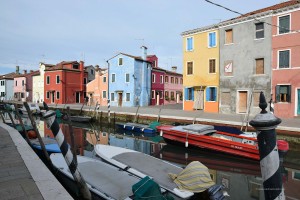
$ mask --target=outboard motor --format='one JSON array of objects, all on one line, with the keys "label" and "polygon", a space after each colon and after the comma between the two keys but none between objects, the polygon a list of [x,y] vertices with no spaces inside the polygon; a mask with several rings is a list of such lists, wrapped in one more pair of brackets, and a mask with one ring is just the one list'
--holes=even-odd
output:
[{"label": "outboard motor", "polygon": [[208,189],[207,190],[209,197],[210,200],[222,200],[226,199],[225,196],[230,196],[226,193],[228,192],[223,191],[224,187],[225,186],[219,185],[214,185],[212,186]]}]

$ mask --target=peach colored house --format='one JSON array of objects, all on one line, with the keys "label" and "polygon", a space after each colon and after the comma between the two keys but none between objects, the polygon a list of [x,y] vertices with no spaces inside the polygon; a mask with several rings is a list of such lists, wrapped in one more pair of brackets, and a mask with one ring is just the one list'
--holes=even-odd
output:
[{"label": "peach colored house", "polygon": [[26,99],[28,95],[26,91],[26,77],[23,75],[27,73],[25,69],[24,71],[24,74],[21,74],[15,77],[14,80],[14,89],[13,87],[14,93],[14,100],[19,101],[26,101]]},{"label": "peach colored house", "polygon": [[94,107],[97,103],[100,104],[102,106],[106,106],[107,104],[107,96],[108,86],[107,69],[100,69],[99,66],[96,66],[95,73],[95,79],[88,83],[87,86],[87,92],[89,99],[89,105],[93,105]]},{"label": "peach colored house", "polygon": [[[274,102],[274,112],[276,116],[283,118],[290,118],[300,116],[300,36],[299,32],[293,30],[300,30],[300,9],[295,1],[296,5],[292,5],[283,9],[279,10],[273,15],[272,22],[273,26],[272,31],[272,52],[273,56],[272,65],[272,98]],[[290,4],[294,4],[292,1]]]},{"label": "peach colored house", "polygon": [[176,72],[177,68],[176,66],[172,67],[172,71],[165,70],[164,85],[164,103],[165,105],[170,104],[182,103],[182,99],[183,83],[183,75],[179,73]]}]

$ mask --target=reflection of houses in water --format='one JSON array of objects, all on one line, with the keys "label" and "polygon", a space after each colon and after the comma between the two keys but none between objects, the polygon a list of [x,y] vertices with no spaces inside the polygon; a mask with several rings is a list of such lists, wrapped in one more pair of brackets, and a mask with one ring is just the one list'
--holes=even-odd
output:
[{"label": "reflection of houses in water", "polygon": [[94,131],[90,130],[86,132],[86,139],[91,145],[95,146],[97,144],[102,144],[107,145],[108,143],[108,133],[106,132],[98,131]]},{"label": "reflection of houses in water", "polygon": [[291,168],[286,168],[287,174],[287,176],[285,180],[283,178],[284,186],[284,192],[287,199],[300,199],[300,194],[299,190],[300,186],[300,172],[299,170],[289,169]]},{"label": "reflection of houses in water", "polygon": [[[81,128],[73,127],[73,131],[75,142],[76,147],[77,149],[77,153],[79,152],[80,155],[84,155],[84,149],[86,144],[85,143],[86,141],[83,133],[87,131]],[[68,124],[59,124],[60,127],[68,144],[71,145],[71,139],[70,135],[69,128]],[[45,137],[49,137],[54,138],[54,136],[51,130],[51,129],[48,128],[46,123],[45,122],[44,127]]]}]

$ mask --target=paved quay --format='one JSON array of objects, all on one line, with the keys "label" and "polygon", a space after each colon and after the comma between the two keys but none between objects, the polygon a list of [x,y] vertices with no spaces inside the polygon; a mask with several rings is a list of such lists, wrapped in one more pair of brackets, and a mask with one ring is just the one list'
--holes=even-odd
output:
[{"label": "paved quay", "polygon": [[[158,118],[157,117],[161,108],[160,118],[168,119],[193,121],[194,120],[198,122],[205,122],[236,126],[241,127],[244,120],[244,127],[246,123],[245,114],[231,114],[209,113],[203,112],[202,110],[192,111],[186,111],[182,110],[182,104],[173,104],[175,105],[152,106],[140,107],[138,111],[139,116]],[[287,119],[282,119],[282,121],[277,128],[277,132],[284,133],[288,135],[291,135],[300,137],[300,118],[291,118]],[[128,115],[135,115],[137,111],[137,107],[117,107],[111,106],[111,113],[123,114]],[[83,104],[74,104],[60,105],[50,104],[49,107],[56,108],[65,108],[68,106],[74,110],[80,110]],[[96,106],[84,106],[83,109],[85,111],[89,111],[93,112]],[[99,111],[107,112],[108,110],[107,106],[100,106]],[[250,113],[248,122],[249,121],[254,118],[257,113]],[[42,103],[40,106],[42,107]],[[251,127],[250,125],[247,127]],[[276,110],[275,115],[276,117]]]},{"label": "paved quay", "polygon": [[13,199],[15,200],[20,199],[24,200],[28,199],[37,200],[41,199],[50,200],[64,200],[73,199],[69,194],[57,180],[35,153],[22,137],[19,132],[4,123],[0,122],[0,136],[1,134],[0,146],[0,199],[7,200]]}]

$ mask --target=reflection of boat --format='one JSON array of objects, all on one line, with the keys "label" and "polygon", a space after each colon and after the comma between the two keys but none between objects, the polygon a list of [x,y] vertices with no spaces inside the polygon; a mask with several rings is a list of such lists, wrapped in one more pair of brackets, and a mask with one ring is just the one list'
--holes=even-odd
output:
[{"label": "reflection of boat", "polygon": [[89,116],[84,116],[76,115],[74,116],[70,116],[70,120],[74,122],[80,122],[84,123],[89,122],[91,121],[91,117]]},{"label": "reflection of boat", "polygon": [[199,161],[210,169],[230,172],[251,175],[260,176],[261,174],[260,167],[260,163],[255,160],[250,160],[245,158],[233,156],[232,155],[219,153],[215,151],[211,151],[206,149],[191,149],[178,146],[171,145],[167,144],[169,145],[164,145],[162,149],[154,155],[154,156],[167,161],[185,166],[192,161]]},{"label": "reflection of boat", "polygon": [[136,123],[116,123],[116,126],[120,129],[122,129],[130,131],[134,131],[140,133],[147,134],[148,137],[153,136],[157,135],[156,134],[156,129],[154,126],[153,128],[149,125],[142,124]]},{"label": "reflection of boat", "polygon": [[[180,197],[185,199],[191,197],[194,193],[187,190],[182,190],[178,189],[178,183],[175,184],[168,174],[170,173],[175,174],[181,174],[184,170],[180,167],[174,165],[168,162],[156,158],[143,153],[128,149],[113,146],[103,145],[96,145],[95,151],[100,158],[111,164],[142,178],[146,176],[152,177],[161,187],[174,194]],[[198,162],[201,167],[201,176],[199,176],[197,184],[201,185],[203,191],[209,188],[214,184],[213,182],[209,183],[210,176],[209,175],[208,170],[205,166]],[[193,172],[193,176],[198,175],[194,170]],[[185,178],[191,175],[189,174],[185,174]],[[180,179],[179,176],[176,178]]]},{"label": "reflection of boat", "polygon": [[244,134],[234,134],[220,131],[216,131],[213,126],[197,124],[190,124],[192,125],[180,126],[172,126],[168,125],[158,126],[157,128],[160,133],[164,139],[168,143],[174,143],[189,146],[209,149],[222,152],[240,156],[252,159],[259,160],[259,155],[257,142],[256,137],[249,137]]},{"label": "reflection of boat", "polygon": [[[60,153],[61,151],[56,140],[52,138],[43,137],[42,140],[45,146],[45,148],[49,155],[51,155],[53,153]],[[37,138],[35,139],[30,139],[30,141],[32,145],[32,147],[36,152],[39,156],[43,155],[43,151],[38,139]]]},{"label": "reflection of boat", "polygon": [[[77,156],[78,168],[90,191],[91,191],[93,199],[123,199],[130,200],[133,194],[132,189],[133,186],[140,181],[140,178],[133,176],[125,171],[120,171],[119,168],[113,166],[98,160],[82,156]],[[69,183],[75,184],[73,177],[62,155],[63,154],[52,154],[50,157],[53,164],[57,170],[66,179],[68,179],[63,182],[69,181]],[[147,190],[148,183],[140,186],[142,190]],[[66,187],[71,187],[71,185],[67,183]],[[159,190],[157,195],[161,195],[159,189]],[[147,196],[141,197],[147,199]],[[152,182],[152,179],[148,182]]]}]

